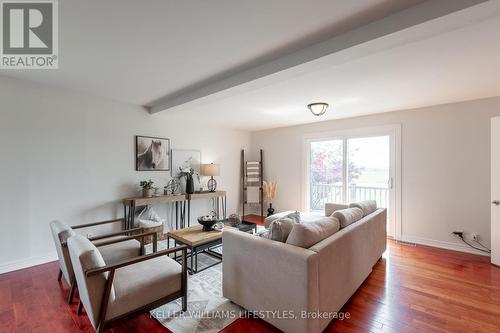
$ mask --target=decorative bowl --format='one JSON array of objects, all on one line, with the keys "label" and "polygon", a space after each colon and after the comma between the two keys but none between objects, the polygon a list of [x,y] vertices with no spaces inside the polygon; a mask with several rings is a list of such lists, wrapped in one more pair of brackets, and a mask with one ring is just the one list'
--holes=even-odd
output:
[{"label": "decorative bowl", "polygon": [[218,222],[218,220],[215,216],[211,216],[207,215],[207,216],[198,217],[198,219],[197,219],[200,224],[203,225],[203,231],[211,231],[213,230],[213,226]]}]

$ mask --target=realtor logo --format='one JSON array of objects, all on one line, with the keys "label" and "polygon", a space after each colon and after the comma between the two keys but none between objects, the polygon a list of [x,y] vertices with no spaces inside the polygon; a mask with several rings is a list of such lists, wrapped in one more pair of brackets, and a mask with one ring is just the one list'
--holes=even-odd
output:
[{"label": "realtor logo", "polygon": [[40,0],[24,1],[0,0],[1,36],[0,63],[0,68],[5,69],[58,69],[58,31],[57,0]]}]

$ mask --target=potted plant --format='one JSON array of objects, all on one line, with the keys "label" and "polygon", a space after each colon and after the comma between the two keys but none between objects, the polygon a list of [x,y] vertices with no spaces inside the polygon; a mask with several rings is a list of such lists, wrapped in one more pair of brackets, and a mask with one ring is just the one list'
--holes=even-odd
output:
[{"label": "potted plant", "polygon": [[198,179],[199,182],[199,174],[195,172],[193,168],[189,167],[179,167],[179,171],[178,175],[179,179],[185,177],[186,181],[186,187],[185,192],[188,194],[193,194],[194,192],[194,184],[193,175],[195,175]]},{"label": "potted plant", "polygon": [[153,197],[154,188],[153,187],[154,182],[151,179],[147,181],[142,181],[141,180],[140,185],[142,189],[143,197]]},{"label": "potted plant", "polygon": [[276,195],[277,181],[272,181],[268,182],[264,181],[263,184],[263,188],[267,196],[267,197],[269,204],[268,213],[267,217],[273,215],[275,210],[272,206],[272,203]]}]

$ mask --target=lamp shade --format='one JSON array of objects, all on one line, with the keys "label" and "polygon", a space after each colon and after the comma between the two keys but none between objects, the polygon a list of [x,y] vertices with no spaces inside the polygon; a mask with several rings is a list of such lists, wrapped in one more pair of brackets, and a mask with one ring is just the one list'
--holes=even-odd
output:
[{"label": "lamp shade", "polygon": [[219,176],[220,173],[219,166],[220,165],[216,164],[210,163],[212,164],[202,164],[201,169],[201,171],[202,175],[207,176]]}]

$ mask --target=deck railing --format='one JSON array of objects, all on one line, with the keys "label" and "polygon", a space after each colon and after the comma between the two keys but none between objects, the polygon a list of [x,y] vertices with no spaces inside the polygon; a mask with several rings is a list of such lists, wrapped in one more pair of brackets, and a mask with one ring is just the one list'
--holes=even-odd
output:
[{"label": "deck railing", "polygon": [[[328,202],[340,203],[344,202],[342,190],[343,186],[339,184],[313,184],[311,187],[311,200],[310,204],[312,210],[324,210],[324,204]],[[353,202],[367,200],[377,200],[377,207],[387,207],[389,196],[389,192],[387,187],[359,186],[356,184],[352,184],[348,187],[347,202]]]}]

